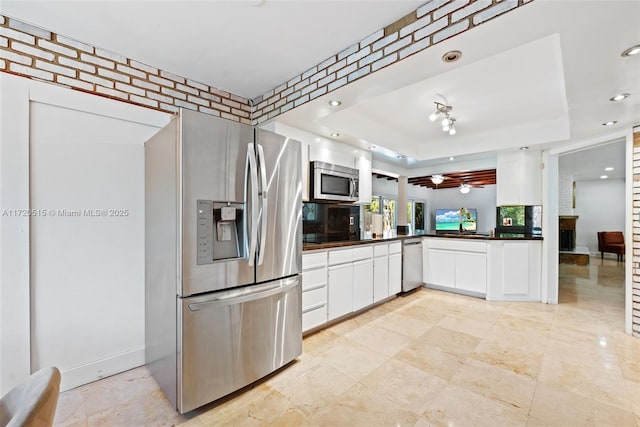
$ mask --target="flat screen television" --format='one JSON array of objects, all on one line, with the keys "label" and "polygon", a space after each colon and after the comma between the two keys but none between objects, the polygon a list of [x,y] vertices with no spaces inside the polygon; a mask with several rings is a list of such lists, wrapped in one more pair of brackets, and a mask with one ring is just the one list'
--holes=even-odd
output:
[{"label": "flat screen television", "polygon": [[[435,209],[435,231],[459,231],[461,209]],[[477,213],[476,209],[465,209],[462,213],[462,226],[464,231],[477,231]]]}]

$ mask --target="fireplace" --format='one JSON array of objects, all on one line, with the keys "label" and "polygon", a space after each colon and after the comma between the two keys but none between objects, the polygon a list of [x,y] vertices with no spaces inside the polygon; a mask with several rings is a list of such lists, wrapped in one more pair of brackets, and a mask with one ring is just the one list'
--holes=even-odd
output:
[{"label": "fireplace", "polygon": [[575,249],[576,227],[576,221],[579,216],[559,216],[559,251],[572,251]]}]

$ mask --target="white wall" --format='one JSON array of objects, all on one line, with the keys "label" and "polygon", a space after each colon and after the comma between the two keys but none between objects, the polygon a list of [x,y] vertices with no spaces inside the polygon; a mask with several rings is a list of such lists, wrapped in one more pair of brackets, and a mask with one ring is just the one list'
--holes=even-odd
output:
[{"label": "white wall", "polygon": [[[0,221],[0,312],[0,395],[40,367],[54,365],[61,369],[63,390],[144,364],[144,142],[170,119],[168,114],[2,73],[0,77],[0,116],[2,124],[0,146],[0,205],[3,211],[38,209],[48,215],[3,216]],[[107,209],[107,216],[93,216],[83,210]],[[129,213],[124,216],[108,215],[109,209],[121,209]],[[79,215],[66,216],[60,210],[70,212],[80,208]]]},{"label": "white wall", "polygon": [[496,185],[488,185],[483,188],[472,188],[470,192],[466,194],[462,194],[457,188],[432,190],[428,201],[427,226],[429,230],[435,230],[435,209],[448,208],[459,208],[464,207],[468,209],[473,208],[477,209],[478,222],[477,227],[477,232],[487,232],[491,229],[495,228],[496,220]]},{"label": "white wall", "polygon": [[[468,194],[461,194],[457,188],[433,190],[409,184],[407,188],[407,199],[412,200],[426,202],[426,229],[433,231],[435,227],[434,209],[443,208],[476,208],[478,215],[478,232],[486,232],[495,227],[496,219],[496,185],[490,185],[480,188],[472,188]],[[398,193],[398,182],[384,179],[373,179],[373,195],[379,195],[396,198]]]},{"label": "white wall", "polygon": [[360,170],[360,199],[365,200],[370,197],[370,178],[372,153],[368,150],[358,149],[350,145],[343,143],[289,126],[276,121],[260,124],[263,129],[298,140],[302,143],[301,158],[302,166],[303,188],[302,199],[307,202],[310,198],[309,177],[310,161],[320,161],[357,169]]},{"label": "white wall", "polygon": [[[374,196],[382,196],[397,199],[398,191],[398,182],[390,180],[373,178],[372,192]],[[409,184],[407,187],[407,199],[416,201],[427,202],[431,190],[424,187],[421,187]]]},{"label": "white wall", "polygon": [[[597,231],[625,231],[625,179],[607,179],[605,180],[576,181],[576,202],[575,215],[579,216],[576,225],[576,246],[587,246],[592,254],[598,254]],[[627,240],[631,236],[625,236]]]}]

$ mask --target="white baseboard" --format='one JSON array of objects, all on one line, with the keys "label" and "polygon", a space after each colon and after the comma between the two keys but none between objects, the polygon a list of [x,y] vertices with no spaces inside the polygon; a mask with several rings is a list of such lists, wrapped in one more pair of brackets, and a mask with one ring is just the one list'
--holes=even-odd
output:
[{"label": "white baseboard", "polygon": [[141,348],[127,352],[61,371],[61,379],[60,392],[65,391],[109,376],[144,365],[145,361],[145,349]]}]

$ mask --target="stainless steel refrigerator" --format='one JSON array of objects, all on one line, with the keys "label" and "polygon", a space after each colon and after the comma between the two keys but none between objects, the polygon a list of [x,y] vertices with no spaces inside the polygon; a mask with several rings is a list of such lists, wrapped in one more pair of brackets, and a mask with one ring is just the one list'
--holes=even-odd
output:
[{"label": "stainless steel refrigerator", "polygon": [[302,353],[301,313],[301,275],[302,219],[301,142],[245,125],[182,109],[171,122],[145,143],[145,202],[146,216],[145,321],[146,361],[151,372],[172,404],[183,414],[241,388],[285,365]]}]

